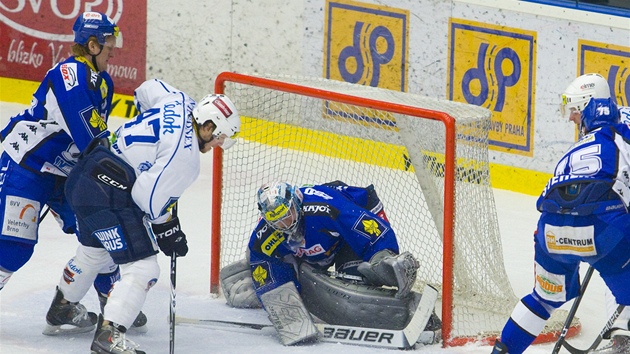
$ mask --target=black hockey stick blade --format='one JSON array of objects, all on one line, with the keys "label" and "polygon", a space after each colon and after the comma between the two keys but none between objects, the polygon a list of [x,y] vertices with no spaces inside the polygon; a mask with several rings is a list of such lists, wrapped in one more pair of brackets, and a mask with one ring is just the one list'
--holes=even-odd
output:
[{"label": "black hockey stick blade", "polygon": [[606,324],[594,341],[590,347],[586,349],[579,349],[572,346],[567,342],[563,340],[562,346],[568,351],[572,354],[586,354],[591,352],[599,346],[602,341],[605,334],[610,331],[615,321],[619,316],[625,307],[625,305],[619,305],[615,311],[608,320]]},{"label": "black hockey stick blade", "polygon": [[264,324],[243,322],[222,320],[202,319],[198,319],[176,316],[175,319],[175,323],[180,324],[197,325],[213,327],[219,329],[241,328],[246,329],[250,329],[259,332],[266,328],[273,328],[273,324]]}]

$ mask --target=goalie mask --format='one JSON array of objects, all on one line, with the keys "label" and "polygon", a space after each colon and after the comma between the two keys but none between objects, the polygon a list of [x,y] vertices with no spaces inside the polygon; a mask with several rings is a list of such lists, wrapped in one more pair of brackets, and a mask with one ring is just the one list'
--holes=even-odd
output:
[{"label": "goalie mask", "polygon": [[108,36],[114,36],[116,39],[116,48],[122,48],[122,34],[114,21],[105,14],[97,12],[85,12],[78,17],[73,26],[74,38],[74,42],[86,46],[91,36],[95,37],[100,45],[105,45]]},{"label": "goalie mask", "polygon": [[572,81],[562,94],[562,99],[561,112],[564,117],[569,117],[572,111],[582,112],[591,98],[607,98],[611,97],[608,83],[604,77],[595,73],[590,73],[578,77]]},{"label": "goalie mask", "polygon": [[235,106],[227,96],[219,94],[210,94],[203,98],[195,107],[192,112],[193,117],[199,125],[203,125],[206,121],[210,120],[216,127],[213,133],[213,139],[224,134],[226,138],[221,146],[224,151],[235,144],[235,140],[232,140],[239,134],[241,123],[239,114]]},{"label": "goalie mask", "polygon": [[303,232],[297,232],[302,215],[302,206],[303,196],[300,190],[296,187],[284,182],[273,182],[275,183],[265,184],[257,191],[257,204],[262,216],[269,225],[275,229],[287,234],[287,243],[293,249],[302,245],[304,238]]}]

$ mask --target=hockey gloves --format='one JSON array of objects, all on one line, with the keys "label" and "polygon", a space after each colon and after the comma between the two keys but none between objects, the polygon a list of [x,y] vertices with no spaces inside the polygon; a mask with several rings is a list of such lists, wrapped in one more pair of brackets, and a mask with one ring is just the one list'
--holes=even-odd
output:
[{"label": "hockey gloves", "polygon": [[399,289],[394,297],[399,298],[407,296],[410,292],[416,280],[417,269],[419,268],[419,264],[412,254],[407,252],[397,255],[393,252],[388,250],[383,250],[378,252],[371,258],[369,262],[360,263],[357,269],[366,279],[369,284],[376,285],[395,286]]},{"label": "hockey gloves", "polygon": [[181,230],[179,219],[175,217],[170,220],[161,224],[152,224],[152,229],[156,237],[160,250],[167,256],[171,256],[175,252],[176,256],[184,257],[188,251],[186,236]]}]

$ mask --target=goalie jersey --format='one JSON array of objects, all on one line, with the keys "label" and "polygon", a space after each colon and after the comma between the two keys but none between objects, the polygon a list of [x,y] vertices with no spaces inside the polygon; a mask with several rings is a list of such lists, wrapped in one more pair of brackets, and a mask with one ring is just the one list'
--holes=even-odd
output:
[{"label": "goalie jersey", "polygon": [[248,245],[253,282],[258,298],[264,293],[274,289],[283,284],[292,281],[301,289],[294,266],[300,262],[306,262],[320,269],[326,269],[335,264],[339,269],[340,263],[357,265],[364,261],[369,261],[374,254],[385,249],[398,253],[399,249],[396,236],[388,221],[369,210],[365,207],[368,200],[368,189],[354,186],[315,185],[299,188],[303,195],[302,214],[298,231],[304,233],[304,243],[293,250],[285,241],[287,237],[284,233],[271,227],[264,219],[260,219],[252,234]]},{"label": "goalie jersey", "polygon": [[179,198],[187,187],[191,185],[200,173],[200,153],[196,135],[194,131],[191,113],[196,103],[186,94],[159,80],[147,80],[134,91],[136,106],[140,112],[138,116],[119,127],[112,138],[111,151],[133,167],[137,178],[132,188],[132,196],[135,202],[148,216],[152,222],[164,222],[168,217],[170,208]]},{"label": "goalie jersey", "polygon": [[49,70],[33,96],[30,108],[11,118],[10,122],[0,133],[0,137],[5,152],[17,163],[24,167],[34,171],[50,173],[66,177],[76,162],[79,154],[93,138],[107,136],[107,119],[111,111],[114,88],[112,80],[108,73],[95,71],[90,63],[82,57],[70,57]]}]

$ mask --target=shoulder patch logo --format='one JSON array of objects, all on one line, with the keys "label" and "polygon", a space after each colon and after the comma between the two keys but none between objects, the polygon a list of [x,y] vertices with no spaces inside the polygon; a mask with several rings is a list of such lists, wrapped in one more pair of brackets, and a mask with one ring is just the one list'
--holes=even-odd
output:
[{"label": "shoulder patch logo", "polygon": [[60,70],[66,91],[69,91],[74,88],[78,86],[78,81],[76,71],[76,63],[65,63],[60,66]]},{"label": "shoulder patch logo", "polygon": [[390,228],[379,218],[374,218],[370,216],[365,213],[363,213],[357,220],[353,226],[352,230],[370,239],[371,244],[372,243],[376,242],[379,238],[389,231]]},{"label": "shoulder patch logo", "polygon": [[103,119],[93,107],[91,110],[91,114],[89,118],[89,123],[91,127],[96,128],[102,131],[106,130],[107,126],[104,120]]}]

